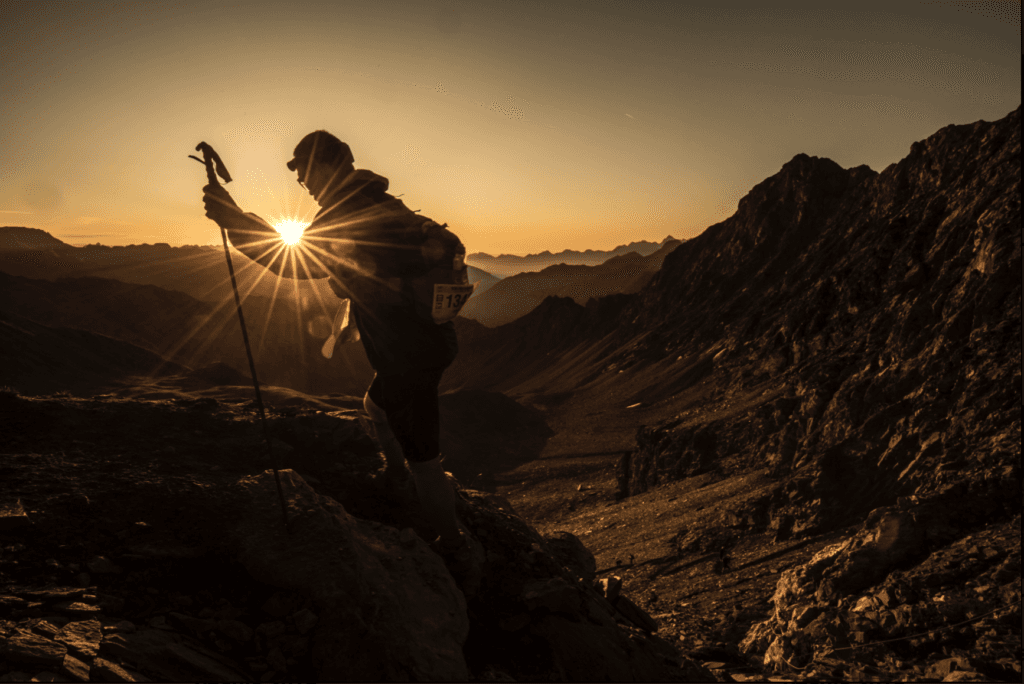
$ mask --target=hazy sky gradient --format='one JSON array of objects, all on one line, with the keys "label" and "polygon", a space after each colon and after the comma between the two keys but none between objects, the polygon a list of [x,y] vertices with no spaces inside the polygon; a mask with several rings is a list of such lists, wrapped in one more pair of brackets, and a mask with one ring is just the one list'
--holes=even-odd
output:
[{"label": "hazy sky gradient", "polygon": [[0,224],[44,228],[67,242],[206,244],[220,241],[217,227],[202,215],[203,168],[186,157],[202,139],[216,147],[236,181],[227,186],[243,208],[271,219],[297,213],[311,218],[316,208],[284,166],[300,137],[319,127],[350,143],[358,166],[384,175],[409,207],[454,228],[471,252],[514,253],[612,247],[635,240],[691,237],[733,213],[739,197],[798,153],[829,157],[845,167],[866,164],[877,171],[907,155],[910,144],[947,124],[999,119],[1020,105],[1020,2],[897,1],[877,3],[736,3],[723,8],[676,2],[480,2],[147,2],[7,2],[0,6]]}]

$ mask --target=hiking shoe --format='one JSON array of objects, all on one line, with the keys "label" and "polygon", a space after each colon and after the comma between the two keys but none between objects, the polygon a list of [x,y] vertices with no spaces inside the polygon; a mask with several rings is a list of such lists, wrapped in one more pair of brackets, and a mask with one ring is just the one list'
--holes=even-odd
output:
[{"label": "hiking shoe", "polygon": [[482,576],[482,568],[485,557],[484,548],[463,530],[461,536],[461,544],[454,546],[446,545],[438,538],[429,544],[430,548],[441,557],[450,573],[467,598],[475,595],[478,591]]},{"label": "hiking shoe", "polygon": [[408,471],[399,471],[385,468],[377,471],[371,475],[369,484],[375,495],[393,505],[406,507],[418,505],[419,500],[415,485]]}]

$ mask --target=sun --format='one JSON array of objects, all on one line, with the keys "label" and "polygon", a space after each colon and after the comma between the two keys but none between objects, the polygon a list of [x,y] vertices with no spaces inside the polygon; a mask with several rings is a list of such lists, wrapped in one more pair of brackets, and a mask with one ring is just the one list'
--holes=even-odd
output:
[{"label": "sun", "polygon": [[275,223],[273,227],[279,232],[284,243],[289,246],[298,244],[301,241],[303,233],[309,223],[292,219],[285,219]]}]

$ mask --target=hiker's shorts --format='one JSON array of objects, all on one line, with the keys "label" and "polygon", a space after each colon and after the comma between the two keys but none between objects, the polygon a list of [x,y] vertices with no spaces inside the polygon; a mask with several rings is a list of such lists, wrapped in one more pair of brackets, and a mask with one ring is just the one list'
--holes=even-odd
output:
[{"label": "hiker's shorts", "polygon": [[447,366],[428,369],[412,370],[396,375],[383,376],[376,374],[367,392],[374,404],[384,410],[390,427],[400,445],[407,460],[415,462],[424,462],[437,458],[440,454],[440,444],[438,389],[440,380]]}]

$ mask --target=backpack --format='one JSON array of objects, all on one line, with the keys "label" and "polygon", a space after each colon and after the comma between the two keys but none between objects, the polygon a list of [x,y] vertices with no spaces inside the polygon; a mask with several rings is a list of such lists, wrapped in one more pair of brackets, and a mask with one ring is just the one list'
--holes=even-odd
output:
[{"label": "backpack", "polygon": [[417,315],[440,325],[454,319],[476,289],[477,283],[468,283],[468,268],[465,263],[466,250],[459,238],[447,228],[447,224],[438,224],[430,219],[421,225],[420,253],[425,270],[421,275],[404,278],[403,288],[414,303]]},{"label": "backpack", "polygon": [[[458,237],[443,225],[416,217],[422,220],[405,226],[401,231],[403,242],[420,253],[407,261],[405,272],[401,277],[384,277],[386,286],[378,284],[371,287],[381,295],[372,298],[376,301],[391,304],[412,303],[418,318],[440,324],[453,320],[475,290],[477,284],[468,282],[468,268],[465,263],[466,250]],[[339,298],[346,299],[351,295],[341,280],[368,282],[353,271],[341,274],[336,267],[328,283]],[[359,261],[358,251],[352,256]]]}]

